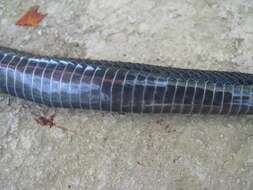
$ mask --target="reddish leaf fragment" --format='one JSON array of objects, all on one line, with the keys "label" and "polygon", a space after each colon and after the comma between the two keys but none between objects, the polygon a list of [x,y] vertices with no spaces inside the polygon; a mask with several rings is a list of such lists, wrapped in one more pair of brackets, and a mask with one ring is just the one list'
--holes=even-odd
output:
[{"label": "reddish leaf fragment", "polygon": [[30,8],[16,23],[16,25],[23,26],[29,26],[36,27],[43,19],[47,14],[43,14],[39,12],[38,13],[39,6],[34,6]]},{"label": "reddish leaf fragment", "polygon": [[34,118],[36,122],[40,125],[44,127],[48,126],[50,128],[54,127],[57,128],[62,129],[64,131],[69,131],[73,133],[77,133],[73,130],[71,130],[61,126],[57,125],[56,124],[54,120],[56,115],[57,114],[51,114],[53,115],[49,115],[48,117],[41,116]]},{"label": "reddish leaf fragment", "polygon": [[54,119],[56,115],[54,114],[50,115],[50,116],[46,118],[46,117],[41,116],[37,118],[35,118],[35,121],[39,124],[43,126],[49,126],[50,128],[54,126],[55,126],[55,124]]}]

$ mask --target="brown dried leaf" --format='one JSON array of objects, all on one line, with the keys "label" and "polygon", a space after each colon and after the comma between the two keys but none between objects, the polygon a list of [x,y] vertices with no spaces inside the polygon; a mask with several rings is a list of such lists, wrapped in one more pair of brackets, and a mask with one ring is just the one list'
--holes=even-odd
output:
[{"label": "brown dried leaf", "polygon": [[29,26],[36,27],[43,19],[47,14],[43,14],[39,12],[38,13],[39,6],[34,6],[30,8],[16,23],[16,25],[23,26]]}]

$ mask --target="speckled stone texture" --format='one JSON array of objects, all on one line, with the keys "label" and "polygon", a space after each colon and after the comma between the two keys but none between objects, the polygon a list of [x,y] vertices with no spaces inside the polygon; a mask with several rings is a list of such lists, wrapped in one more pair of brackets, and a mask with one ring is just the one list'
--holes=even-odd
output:
[{"label": "speckled stone texture", "polygon": [[[8,96],[2,96],[0,104],[0,190],[67,189],[153,189],[204,190],[220,189],[224,190],[253,189],[253,116],[231,117],[227,116],[179,115],[123,115],[82,110],[60,109],[51,109]],[[114,60],[142,62],[153,64],[186,68],[192,68],[237,71],[253,73],[252,57],[253,53],[253,0],[247,0],[84,0],[0,0],[0,46],[6,46],[39,54]],[[15,21],[28,9],[34,5],[41,5],[41,11],[49,14],[37,28],[28,28],[15,26]],[[44,127],[33,120],[39,116],[47,116],[56,113],[55,124],[66,129]]]}]

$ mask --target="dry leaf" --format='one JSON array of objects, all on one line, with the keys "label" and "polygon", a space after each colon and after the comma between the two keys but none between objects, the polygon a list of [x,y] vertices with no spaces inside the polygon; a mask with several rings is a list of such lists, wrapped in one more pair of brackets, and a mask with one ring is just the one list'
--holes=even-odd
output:
[{"label": "dry leaf", "polygon": [[39,12],[38,13],[39,6],[34,6],[30,8],[16,23],[16,25],[25,26],[29,26],[36,27],[42,20],[47,14],[43,14]]},{"label": "dry leaf", "polygon": [[42,126],[48,126],[50,128],[54,127],[57,128],[62,129],[64,131],[68,131],[76,134],[76,131],[72,130],[69,129],[58,125],[57,126],[54,120],[56,115],[57,114],[51,114],[53,115],[49,115],[48,117],[41,116],[34,118],[37,123]]}]

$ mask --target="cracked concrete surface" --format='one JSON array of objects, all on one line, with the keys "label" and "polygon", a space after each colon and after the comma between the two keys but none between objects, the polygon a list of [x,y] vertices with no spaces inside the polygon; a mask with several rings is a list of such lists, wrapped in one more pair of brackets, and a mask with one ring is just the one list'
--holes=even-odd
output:
[{"label": "cracked concrete surface", "polygon": [[[230,117],[226,116],[148,115],[123,115],[82,110],[62,109],[52,109],[7,96],[0,98],[0,190],[33,189],[179,189],[230,189],[253,189],[253,116]],[[65,0],[61,1],[53,0],[0,0],[0,45],[45,55],[51,55],[142,62],[160,65],[193,68],[237,71],[253,73],[252,57],[253,53],[253,2],[249,0],[177,0]],[[25,28],[15,26],[15,21],[28,9],[34,5],[41,5],[41,11],[49,14],[37,28]],[[56,112],[55,124],[68,129],[41,127],[34,119],[38,114],[47,116]]]}]

